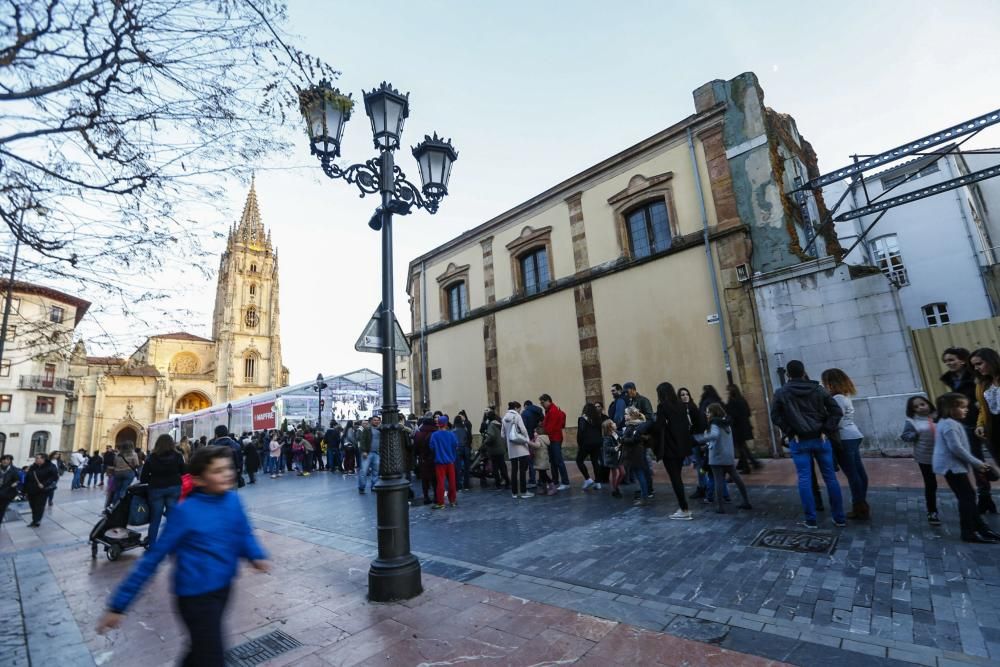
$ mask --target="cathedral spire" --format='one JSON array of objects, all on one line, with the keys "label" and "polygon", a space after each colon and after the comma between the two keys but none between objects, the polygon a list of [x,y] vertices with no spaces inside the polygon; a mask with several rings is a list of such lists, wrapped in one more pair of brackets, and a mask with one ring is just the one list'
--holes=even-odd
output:
[{"label": "cathedral spire", "polygon": [[261,218],[255,186],[255,175],[253,175],[249,192],[245,204],[241,219],[235,234],[237,241],[241,241],[249,243],[254,242],[263,244],[265,239],[265,233]]}]

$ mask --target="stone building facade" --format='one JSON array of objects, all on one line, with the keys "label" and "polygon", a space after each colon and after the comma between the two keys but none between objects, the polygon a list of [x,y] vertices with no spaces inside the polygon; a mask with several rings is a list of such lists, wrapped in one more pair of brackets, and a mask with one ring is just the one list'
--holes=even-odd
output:
[{"label": "stone building facade", "polygon": [[67,429],[73,433],[73,448],[96,449],[130,439],[145,448],[145,426],[170,417],[286,386],[288,373],[282,364],[279,323],[278,255],[262,222],[255,188],[252,184],[239,223],[231,228],[220,263],[211,339],[180,331],[149,337],[128,359],[88,356],[82,342],[74,350],[71,373],[76,383],[76,409],[67,413]]},{"label": "stone building facade", "polygon": [[[756,323],[756,300],[748,281],[753,272],[799,263],[812,231],[786,193],[790,173],[816,172],[815,156],[789,117],[766,108],[757,78],[750,72],[729,81],[713,81],[694,91],[696,113],[410,261],[408,278],[413,338],[411,365],[415,407],[475,413],[487,407],[550,393],[569,415],[571,424],[585,401],[607,401],[611,383],[631,380],[655,403],[655,386],[663,381],[690,388],[696,397],[705,383],[722,389],[729,380],[741,386],[752,406],[759,441],[767,440],[765,361]],[[811,250],[818,255],[836,251],[836,236],[828,232]],[[824,204],[810,195],[804,205],[820,209]]]},{"label": "stone building facade", "polygon": [[0,280],[0,313],[4,311],[7,291],[11,287],[11,303],[4,347],[0,360],[0,454],[11,454],[19,467],[28,463],[33,454],[69,448],[63,432],[64,413],[72,410],[75,383],[68,375],[73,332],[92,304],[84,300],[45,286],[17,281],[11,286],[8,281]]}]

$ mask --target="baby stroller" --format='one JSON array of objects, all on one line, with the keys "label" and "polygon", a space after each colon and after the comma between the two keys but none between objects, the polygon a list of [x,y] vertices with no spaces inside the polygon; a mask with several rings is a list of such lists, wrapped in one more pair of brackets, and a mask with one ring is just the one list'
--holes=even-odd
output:
[{"label": "baby stroller", "polygon": [[134,500],[138,498],[145,501],[147,497],[147,484],[134,484],[129,486],[121,499],[112,507],[105,511],[90,533],[89,539],[91,544],[92,560],[97,558],[98,545],[104,545],[106,557],[110,561],[116,561],[122,552],[144,546],[142,534],[127,527],[131,525],[145,525],[149,520],[148,505],[144,502],[136,506],[136,512],[132,512]]},{"label": "baby stroller", "polygon": [[481,487],[485,486],[488,478],[492,476],[492,471],[490,461],[485,446],[482,446],[473,453],[469,463],[470,476],[479,478]]}]

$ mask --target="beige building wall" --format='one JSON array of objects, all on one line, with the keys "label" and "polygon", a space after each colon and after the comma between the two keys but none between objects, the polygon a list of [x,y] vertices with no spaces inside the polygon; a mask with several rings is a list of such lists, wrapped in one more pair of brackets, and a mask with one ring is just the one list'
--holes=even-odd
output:
[{"label": "beige building wall", "polygon": [[447,329],[428,338],[428,358],[431,371],[440,370],[440,379],[435,380],[431,374],[428,385],[432,408],[453,416],[461,409],[465,409],[471,417],[475,418],[476,412],[484,409],[487,395],[483,368],[484,360],[482,326],[481,322],[474,320]]},{"label": "beige building wall", "polygon": [[577,329],[572,290],[564,290],[497,313],[498,356],[500,372],[500,393],[502,404],[499,409],[505,409],[507,401],[529,399],[535,402],[541,393],[549,393],[566,413],[568,423],[574,424],[584,401],[583,383],[580,368],[580,355],[577,343]]},{"label": "beige building wall", "polygon": [[703,384],[714,384],[721,392],[726,380],[717,324],[706,323],[706,316],[715,312],[703,248],[697,247],[632,269],[607,276],[592,283],[598,337],[601,342],[601,363],[608,396],[611,383],[634,381],[640,392],[655,404],[655,386],[668,380],[677,388],[687,386],[697,398]]}]

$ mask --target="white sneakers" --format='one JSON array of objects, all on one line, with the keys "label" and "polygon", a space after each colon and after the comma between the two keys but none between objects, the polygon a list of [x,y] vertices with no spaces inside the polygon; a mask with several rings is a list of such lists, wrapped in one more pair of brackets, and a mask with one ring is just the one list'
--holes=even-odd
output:
[{"label": "white sneakers", "polygon": [[534,497],[534,494],[530,492],[524,492],[526,493],[519,494],[516,498],[525,499]]},{"label": "white sneakers", "polygon": [[586,490],[590,488],[590,487],[594,485],[594,484],[593,480],[588,478],[584,482],[581,489]]},{"label": "white sneakers", "polygon": [[562,484],[557,487],[557,491],[562,491],[569,490],[570,486],[566,484]]},{"label": "white sneakers", "polygon": [[672,514],[668,517],[673,520],[692,520],[693,518],[691,511],[678,509]]},{"label": "white sneakers", "polygon": [[602,484],[600,483],[596,483],[595,482],[594,487],[597,490],[601,490],[602,488]]}]

